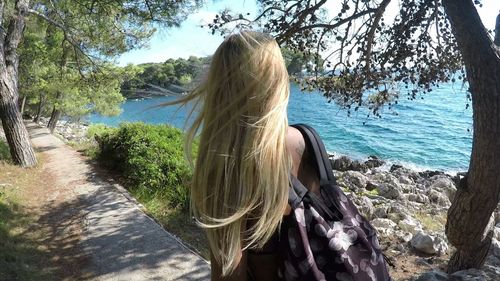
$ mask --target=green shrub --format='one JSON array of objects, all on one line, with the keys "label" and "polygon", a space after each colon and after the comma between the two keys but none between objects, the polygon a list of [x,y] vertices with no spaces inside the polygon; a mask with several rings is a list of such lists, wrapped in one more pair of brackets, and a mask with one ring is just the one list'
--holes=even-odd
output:
[{"label": "green shrub", "polygon": [[86,137],[92,140],[94,140],[96,136],[98,137],[105,133],[109,133],[111,131],[115,129],[104,124],[93,124],[89,126],[86,133]]},{"label": "green shrub", "polygon": [[122,123],[118,129],[106,129],[99,132],[96,139],[100,147],[96,158],[104,165],[120,173],[131,185],[134,193],[143,199],[149,198],[164,199],[173,207],[180,206],[187,209],[189,200],[188,183],[192,176],[192,171],[184,157],[183,148],[183,134],[181,130],[165,125],[152,125],[141,123]]}]

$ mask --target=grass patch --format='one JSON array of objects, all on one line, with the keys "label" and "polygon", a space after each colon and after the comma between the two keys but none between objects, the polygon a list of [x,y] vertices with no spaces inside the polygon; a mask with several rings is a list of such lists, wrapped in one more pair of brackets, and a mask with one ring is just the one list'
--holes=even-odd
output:
[{"label": "grass patch", "polygon": [[379,194],[378,190],[376,189],[374,189],[369,191],[365,189],[364,189],[358,194],[361,196],[378,196]]},{"label": "grass patch", "polygon": [[0,139],[0,161],[5,161],[9,162],[11,161],[11,157],[9,148],[6,142],[2,139]]},{"label": "grass patch", "polygon": [[41,246],[40,242],[43,236],[39,229],[33,229],[33,225],[37,220],[36,215],[27,211],[27,208],[23,206],[24,202],[21,198],[20,191],[34,183],[34,179],[35,169],[25,169],[11,165],[3,161],[0,161],[0,169],[2,172],[0,175],[0,280],[53,280],[54,268],[49,263],[51,257],[48,251]]},{"label": "grass patch", "polygon": [[446,213],[442,213],[434,215],[431,215],[427,213],[421,212],[417,212],[414,216],[422,225],[424,229],[429,231],[436,232],[442,232],[444,231],[444,227],[446,223]]}]

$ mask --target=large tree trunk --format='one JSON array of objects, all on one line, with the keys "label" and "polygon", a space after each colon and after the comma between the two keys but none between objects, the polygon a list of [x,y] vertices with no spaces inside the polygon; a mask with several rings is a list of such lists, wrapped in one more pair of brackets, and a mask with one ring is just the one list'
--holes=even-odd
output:
[{"label": "large tree trunk", "polygon": [[446,233],[449,240],[457,249],[450,261],[448,267],[449,272],[470,268],[478,268],[482,266],[491,243],[493,219],[492,214],[499,201],[500,191],[500,53],[488,35],[471,0],[442,0],[443,4],[451,25],[464,61],[472,99],[473,116],[474,124],[473,145],[468,174],[459,188],[448,214]]},{"label": "large tree trunk", "polygon": [[15,6],[16,11],[10,20],[7,32],[5,36],[0,38],[0,116],[8,143],[13,161],[18,164],[24,167],[28,167],[36,165],[36,158],[26,129],[19,111],[18,102],[18,66],[19,60],[17,52],[17,48],[21,40],[25,22],[25,18],[29,4],[29,0],[17,0]]},{"label": "large tree trunk", "polygon": [[3,127],[9,146],[12,159],[15,163],[24,167],[30,167],[36,165],[37,161],[36,160],[35,154],[32,148],[28,133],[25,127],[20,113],[18,108],[17,99],[17,93],[10,91],[15,90],[11,83],[9,83],[10,78],[7,73],[0,73],[0,117],[2,121]]},{"label": "large tree trunk", "polygon": [[50,131],[50,133],[53,133],[57,124],[58,121],[61,115],[61,111],[59,110],[54,106],[50,119],[47,125],[47,129],[48,127]]}]

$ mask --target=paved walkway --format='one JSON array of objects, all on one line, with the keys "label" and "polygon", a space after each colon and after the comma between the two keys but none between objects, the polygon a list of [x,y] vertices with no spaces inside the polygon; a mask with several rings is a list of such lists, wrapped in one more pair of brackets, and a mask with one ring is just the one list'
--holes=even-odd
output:
[{"label": "paved walkway", "polygon": [[27,126],[35,148],[44,154],[44,164],[51,174],[56,176],[58,186],[63,186],[66,190],[57,190],[48,196],[57,197],[60,192],[70,193],[65,195],[66,205],[72,208],[78,208],[83,220],[83,228],[81,236],[81,248],[88,259],[88,263],[83,270],[88,277],[82,278],[88,280],[101,280],[105,281],[126,280],[210,280],[210,268],[207,262],[184,246],[173,236],[146,215],[124,189],[105,181],[97,176],[91,165],[75,151],[66,145],[56,137],[48,133],[47,129],[41,128],[33,123],[28,123]]}]

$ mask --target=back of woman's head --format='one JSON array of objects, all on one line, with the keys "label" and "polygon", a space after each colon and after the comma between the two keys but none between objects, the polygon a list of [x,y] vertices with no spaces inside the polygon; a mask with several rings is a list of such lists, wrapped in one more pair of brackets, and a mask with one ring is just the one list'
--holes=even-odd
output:
[{"label": "back of woman's head", "polygon": [[194,138],[197,131],[201,131],[191,191],[191,208],[198,221],[206,230],[213,257],[222,265],[224,276],[236,268],[241,249],[262,247],[280,224],[287,203],[290,162],[285,146],[285,135],[288,126],[286,112],[289,94],[289,85],[288,76],[279,47],[273,38],[267,35],[255,32],[243,32],[230,36],[221,44],[213,56],[206,81],[188,97],[199,101],[198,115],[193,125],[188,132],[188,147]]}]

